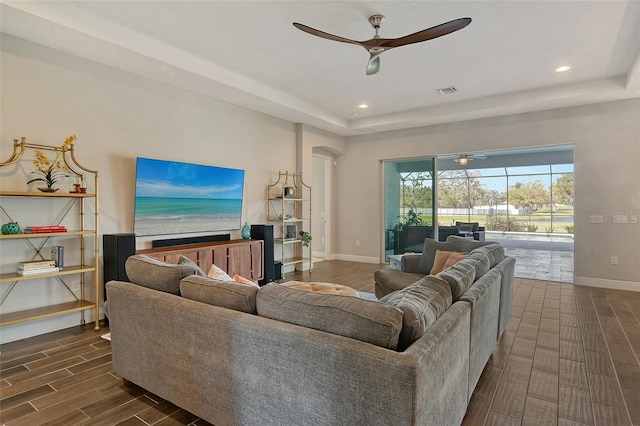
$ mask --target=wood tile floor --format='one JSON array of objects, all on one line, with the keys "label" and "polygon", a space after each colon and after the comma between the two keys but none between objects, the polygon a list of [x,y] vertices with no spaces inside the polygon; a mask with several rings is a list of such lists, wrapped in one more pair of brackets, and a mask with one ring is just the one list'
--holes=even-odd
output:
[{"label": "wood tile floor", "polygon": [[[636,425],[640,426],[640,293],[598,289],[530,279],[516,279],[513,317],[506,332],[498,343],[471,399],[463,425]],[[0,359],[0,425],[132,425],[207,425],[210,424],[140,388],[125,388],[120,378],[112,371],[110,343],[99,336],[109,329],[104,327],[98,334],[90,326],[73,328],[2,345]],[[290,274],[287,279],[327,281],[350,285],[360,291],[373,292],[372,273],[381,266],[338,261],[316,263],[313,272]]]}]

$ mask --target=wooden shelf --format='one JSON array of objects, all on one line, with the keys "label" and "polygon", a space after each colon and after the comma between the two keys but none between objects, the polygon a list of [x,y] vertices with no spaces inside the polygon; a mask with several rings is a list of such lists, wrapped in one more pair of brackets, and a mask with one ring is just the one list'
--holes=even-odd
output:
[{"label": "wooden shelf", "polygon": [[6,234],[0,235],[0,239],[9,239],[32,238],[40,238],[57,237],[69,235],[91,235],[95,234],[95,230],[85,230],[83,231],[68,231],[64,232],[42,233],[28,233],[10,234]]},{"label": "wooden shelf", "polygon": [[11,191],[6,191],[2,190],[4,191],[0,191],[0,196],[14,196],[39,197],[43,197],[74,198],[72,197],[81,198],[89,198],[96,197],[96,194],[80,193],[58,192],[60,191],[51,193],[47,192]]},{"label": "wooden shelf", "polygon": [[288,239],[278,238],[274,238],[274,241],[285,244],[298,243],[303,241],[300,239]]},{"label": "wooden shelf", "polygon": [[4,326],[39,319],[87,310],[96,308],[95,302],[84,300],[78,300],[76,301],[53,305],[10,313],[0,315],[0,326]]},{"label": "wooden shelf", "polygon": [[293,258],[289,258],[283,259],[282,263],[283,267],[285,265],[292,265],[299,264],[305,261],[307,259],[300,257],[295,257]]},{"label": "wooden shelf", "polygon": [[12,273],[0,274],[0,282],[7,282],[27,280],[32,280],[38,278],[59,276],[87,272],[92,272],[97,270],[94,266],[73,266],[69,267],[65,266],[65,268],[61,271],[51,272],[39,274],[34,274],[23,276],[16,273]]}]

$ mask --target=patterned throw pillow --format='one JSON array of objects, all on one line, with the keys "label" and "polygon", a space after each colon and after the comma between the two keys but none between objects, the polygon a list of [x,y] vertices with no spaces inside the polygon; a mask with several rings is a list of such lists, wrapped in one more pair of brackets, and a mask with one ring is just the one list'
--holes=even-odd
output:
[{"label": "patterned throw pillow", "polygon": [[207,275],[208,277],[222,281],[234,281],[226,272],[214,264],[213,263]]}]

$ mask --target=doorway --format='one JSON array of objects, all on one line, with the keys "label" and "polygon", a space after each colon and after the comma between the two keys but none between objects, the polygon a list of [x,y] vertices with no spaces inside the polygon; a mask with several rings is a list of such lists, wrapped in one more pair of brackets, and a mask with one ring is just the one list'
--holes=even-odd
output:
[{"label": "doorway", "polygon": [[387,160],[383,162],[384,176],[384,245],[385,261],[389,261],[389,256],[396,256],[409,252],[421,252],[424,245],[425,238],[433,238],[434,232],[434,195],[435,179],[434,167],[435,163],[433,158],[420,158],[407,160]]},{"label": "doorway", "polygon": [[312,171],[313,175],[312,196],[311,204],[313,207],[311,213],[312,256],[314,263],[320,261],[332,259],[330,233],[331,205],[330,200],[332,180],[332,170],[333,158],[325,155],[314,153],[312,157]]},{"label": "doorway", "polygon": [[474,222],[485,229],[485,239],[502,243],[506,254],[516,258],[516,277],[572,283],[574,267],[574,189],[573,145],[561,145],[504,151],[457,154],[438,157],[437,183],[438,221],[439,225],[451,225],[457,221]]}]

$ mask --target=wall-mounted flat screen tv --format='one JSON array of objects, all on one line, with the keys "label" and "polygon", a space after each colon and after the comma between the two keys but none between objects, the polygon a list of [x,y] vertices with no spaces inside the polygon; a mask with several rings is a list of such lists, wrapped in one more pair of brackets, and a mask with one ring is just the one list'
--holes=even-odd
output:
[{"label": "wall-mounted flat screen tv", "polygon": [[137,236],[223,231],[240,229],[244,180],[244,170],[153,159],[138,157],[136,163],[136,183],[134,231]]}]

